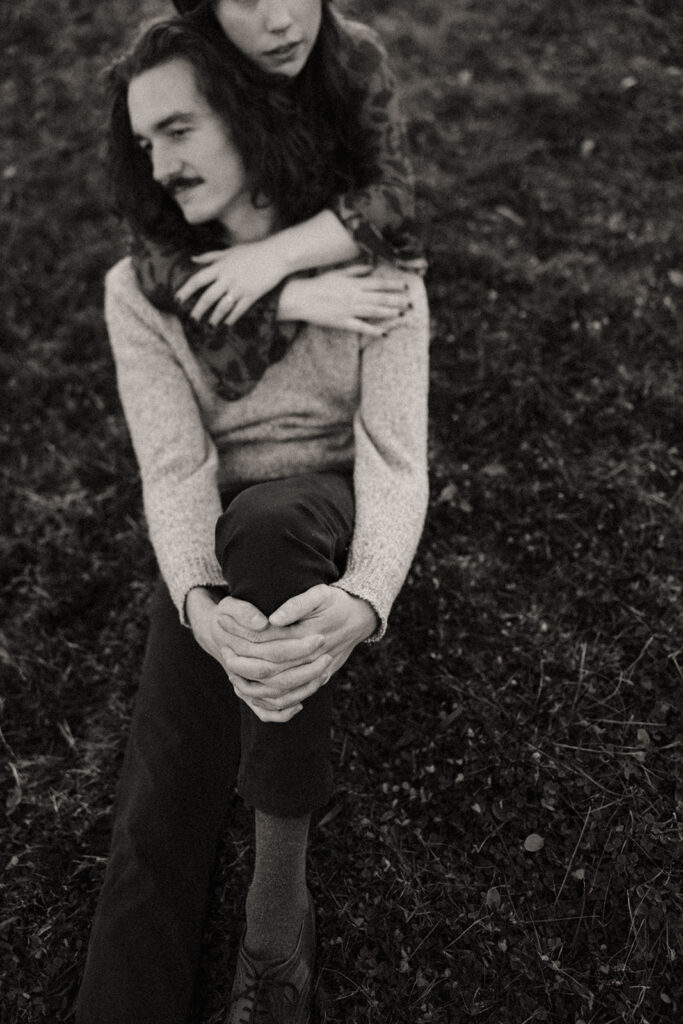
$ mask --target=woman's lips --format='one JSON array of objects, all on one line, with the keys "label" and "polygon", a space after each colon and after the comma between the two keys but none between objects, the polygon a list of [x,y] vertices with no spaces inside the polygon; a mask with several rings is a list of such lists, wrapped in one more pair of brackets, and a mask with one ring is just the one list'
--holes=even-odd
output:
[{"label": "woman's lips", "polygon": [[301,45],[301,41],[281,46],[266,52],[265,57],[277,63],[285,62],[293,56]]}]

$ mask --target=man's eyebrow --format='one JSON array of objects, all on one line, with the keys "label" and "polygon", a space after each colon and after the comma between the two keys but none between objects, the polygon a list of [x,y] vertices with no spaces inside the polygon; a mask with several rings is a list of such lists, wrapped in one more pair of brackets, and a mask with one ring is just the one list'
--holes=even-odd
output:
[{"label": "man's eyebrow", "polygon": [[[151,127],[151,131],[162,131],[167,128],[172,124],[177,121],[189,122],[193,120],[194,115],[189,112],[176,111],[156,123]],[[135,133],[135,138],[139,140],[144,137],[139,133]]]}]

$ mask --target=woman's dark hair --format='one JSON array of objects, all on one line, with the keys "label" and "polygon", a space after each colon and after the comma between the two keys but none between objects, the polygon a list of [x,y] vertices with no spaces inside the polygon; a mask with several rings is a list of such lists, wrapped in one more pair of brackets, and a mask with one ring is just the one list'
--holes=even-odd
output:
[{"label": "woman's dark hair", "polygon": [[154,240],[193,249],[214,242],[216,227],[190,227],[167,192],[153,180],[150,161],[133,138],[127,107],[128,87],[134,76],[175,58],[185,58],[193,67],[199,88],[211,107],[226,120],[251,182],[255,203],[274,203],[279,228],[301,222],[323,208],[335,194],[369,183],[374,172],[373,158],[358,119],[361,94],[349,87],[348,77],[341,63],[339,29],[327,1],[323,0],[320,32],[306,66],[294,80],[263,73],[226,38],[209,4],[191,17],[169,19],[147,27],[128,54],[114,64],[109,73],[111,104],[109,140],[109,160],[116,205],[133,229]]}]

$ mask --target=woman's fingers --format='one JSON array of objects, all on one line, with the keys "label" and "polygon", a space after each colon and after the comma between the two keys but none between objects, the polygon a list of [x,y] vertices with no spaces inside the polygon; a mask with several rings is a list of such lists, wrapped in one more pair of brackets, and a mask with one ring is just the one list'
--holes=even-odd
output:
[{"label": "woman's fingers", "polygon": [[214,262],[221,258],[225,257],[226,250],[219,250],[215,251],[209,251],[201,254],[195,255],[191,257],[192,261],[201,264],[209,264]]},{"label": "woman's fingers", "polygon": [[214,308],[208,321],[214,327],[219,325],[225,319],[236,304],[236,300],[228,292],[219,299]]},{"label": "woman's fingers", "polygon": [[396,292],[404,295],[409,291],[408,286],[404,280],[400,278],[385,278],[373,277],[367,282],[375,291],[392,292]]},{"label": "woman's fingers", "polygon": [[368,277],[372,272],[372,266],[367,264],[354,264],[341,269],[340,273],[350,277]]},{"label": "woman's fingers", "polygon": [[386,292],[372,288],[362,290],[360,297],[362,301],[380,304],[395,310],[406,310],[413,307],[405,293]]},{"label": "woman's fingers", "polygon": [[253,300],[248,297],[242,297],[236,301],[231,311],[226,319],[227,326],[233,326],[247,311],[253,304]]},{"label": "woman's fingers", "polygon": [[183,303],[197,291],[210,285],[216,278],[216,272],[213,266],[207,266],[191,275],[177,291],[174,295],[179,302]]},{"label": "woman's fingers", "polygon": [[199,321],[214,305],[228,293],[226,286],[220,281],[215,281],[214,283],[205,288],[192,309],[190,314],[192,318]]}]

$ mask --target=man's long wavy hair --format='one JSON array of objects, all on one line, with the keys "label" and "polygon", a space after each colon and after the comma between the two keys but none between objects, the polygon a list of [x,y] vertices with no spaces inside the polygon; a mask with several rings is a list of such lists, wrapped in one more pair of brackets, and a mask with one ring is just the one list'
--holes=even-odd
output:
[{"label": "man's long wavy hair", "polygon": [[340,58],[340,31],[327,3],[323,0],[322,27],[305,68],[293,81],[261,72],[225,37],[210,7],[186,18],[173,18],[152,24],[143,31],[130,51],[113,65],[109,73],[110,111],[108,154],[114,198],[118,210],[133,229],[152,240],[178,248],[200,249],[220,241],[218,225],[190,226],[176,204],[152,176],[151,162],[134,139],[128,112],[127,96],[130,82],[135,76],[176,58],[184,58],[193,66],[198,88],[209,104],[225,121],[243,161],[256,205],[274,204],[277,228],[303,221],[323,208],[334,195],[369,184],[375,171],[373,154],[358,117],[361,99],[358,90],[351,89]]}]

